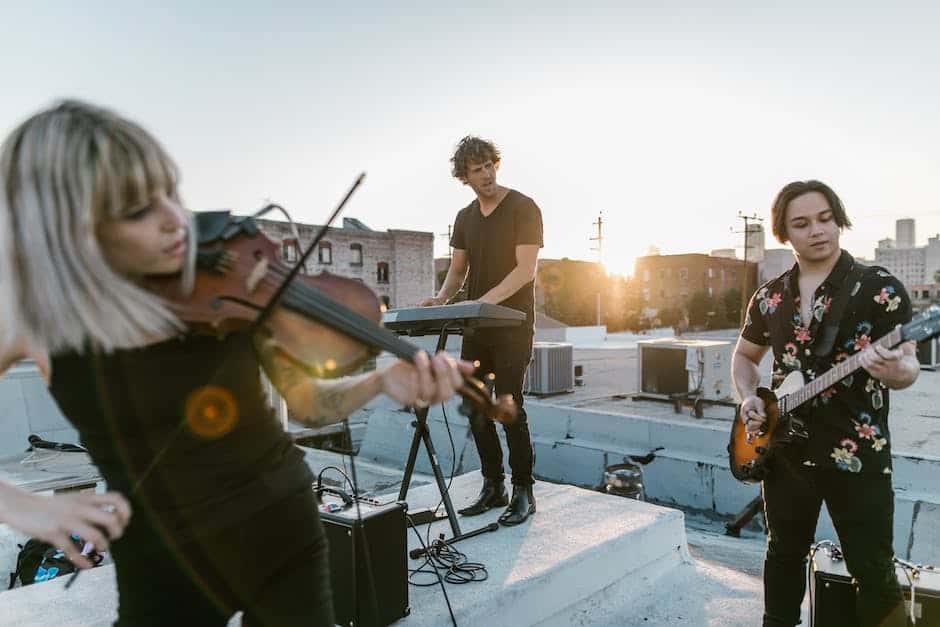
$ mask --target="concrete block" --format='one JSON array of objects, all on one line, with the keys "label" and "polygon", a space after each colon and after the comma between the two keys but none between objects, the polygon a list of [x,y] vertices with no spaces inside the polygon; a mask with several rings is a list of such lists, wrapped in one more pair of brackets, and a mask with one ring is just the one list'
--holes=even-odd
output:
[{"label": "concrete block", "polygon": [[533,436],[562,440],[570,436],[572,413],[577,411],[567,407],[526,399],[524,405],[526,409],[530,431]]},{"label": "concrete block", "polygon": [[895,487],[913,492],[920,492],[940,496],[940,461],[922,457],[917,457],[893,455],[892,459],[893,471],[893,483]]},{"label": "concrete block", "polygon": [[916,496],[913,501],[906,492],[897,490],[895,492],[895,502],[893,528],[893,543],[895,555],[903,559],[909,559],[909,553],[912,540],[912,527],[916,501]]},{"label": "concrete block", "polygon": [[[463,625],[538,625],[625,579],[642,586],[650,572],[667,576],[682,564],[690,562],[681,512],[629,499],[616,498],[570,486],[538,482],[534,485],[539,512],[525,524],[482,535],[458,545],[471,560],[485,563],[490,578],[479,584],[449,587],[448,592],[457,623]],[[401,622],[407,625],[450,625],[448,611],[436,589],[411,587],[412,614]],[[454,502],[459,507],[476,495],[478,476],[474,473],[456,478],[452,490]],[[413,508],[435,504],[437,496],[431,485],[409,493],[409,506]],[[463,527],[478,527],[494,521],[501,511],[497,509],[461,523]],[[430,533],[451,533],[446,521],[433,524]],[[411,548],[419,545],[412,534],[408,535]]]},{"label": "concrete block", "polygon": [[24,394],[18,377],[8,375],[0,379],[0,429],[0,457],[23,452],[28,446],[27,438],[30,433],[26,414]]},{"label": "concrete block", "polygon": [[685,458],[668,450],[659,452],[654,460],[644,468],[644,483],[647,497],[666,504],[680,504],[684,506],[702,510],[712,510],[714,502],[714,464]]},{"label": "concrete block", "polygon": [[37,370],[35,377],[22,379],[21,382],[28,419],[31,432],[47,432],[72,428],[61,412]]},{"label": "concrete block", "polygon": [[746,484],[734,478],[729,469],[717,466],[713,468],[714,486],[714,512],[721,514],[733,515],[738,513],[760,493],[760,484]]},{"label": "concrete block", "polygon": [[604,412],[576,409],[571,411],[571,423],[569,428],[571,437],[587,441],[594,441],[602,446],[625,447],[637,447],[648,450],[652,448],[650,442],[650,421],[644,418]]},{"label": "concrete block", "polygon": [[407,457],[414,430],[411,426],[414,416],[410,413],[377,409],[370,414],[368,426],[360,448],[360,456],[367,459],[401,465]]},{"label": "concrete block", "polygon": [[914,512],[912,530],[912,540],[910,544],[909,559],[917,563],[930,564],[940,567],[940,504],[922,501],[918,501],[914,507]]},{"label": "concrete block", "polygon": [[725,451],[729,440],[730,428],[720,428],[708,425],[702,425],[662,420],[651,420],[649,424],[650,436],[650,445],[654,448],[660,446],[673,450],[694,454],[710,456],[721,454]]},{"label": "concrete block", "polygon": [[535,470],[538,477],[553,481],[595,489],[602,481],[606,458],[605,451],[590,443],[577,440],[568,440],[551,442],[539,439],[534,443],[537,457]]}]

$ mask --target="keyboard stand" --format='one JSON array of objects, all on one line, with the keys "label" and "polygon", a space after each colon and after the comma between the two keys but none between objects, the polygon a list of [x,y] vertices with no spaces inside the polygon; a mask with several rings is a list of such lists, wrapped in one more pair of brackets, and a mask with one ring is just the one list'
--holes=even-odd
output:
[{"label": "keyboard stand", "polygon": [[[461,531],[444,476],[440,467],[427,423],[428,407],[415,410],[416,420],[412,423],[415,429],[408,459],[405,468],[398,499],[400,501],[405,501],[412,477],[420,443],[424,443],[453,534],[452,538],[445,540],[445,544],[451,544],[490,531],[496,531],[499,527],[497,523],[492,523],[484,527],[465,533]],[[446,324],[439,337],[435,353],[445,349],[448,333]],[[412,559],[416,559],[426,552],[423,548],[412,550],[409,554]],[[456,459],[451,461],[456,464]]]}]

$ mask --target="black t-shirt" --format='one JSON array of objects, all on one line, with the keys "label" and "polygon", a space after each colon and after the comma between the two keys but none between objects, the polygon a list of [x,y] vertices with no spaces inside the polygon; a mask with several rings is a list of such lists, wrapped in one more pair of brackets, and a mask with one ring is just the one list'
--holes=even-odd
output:
[{"label": "black t-shirt", "polygon": [[[543,245],[543,227],[540,209],[532,199],[512,189],[489,216],[483,216],[477,199],[458,213],[450,244],[453,248],[467,251],[469,259],[469,273],[467,281],[469,299],[477,299],[501,282],[516,266],[516,245]],[[524,312],[529,325],[534,325],[534,282],[529,282],[500,304]]]},{"label": "black t-shirt", "polygon": [[237,525],[264,508],[312,485],[313,478],[302,454],[273,415],[260,382],[258,358],[249,333],[232,333],[222,341],[213,337],[197,336],[170,340],[138,349],[118,350],[108,354],[66,352],[52,355],[51,394],[75,428],[111,489],[127,494],[140,482],[134,503],[142,502],[174,538],[181,541]]},{"label": "black t-shirt", "polygon": [[[799,370],[809,379],[822,375],[835,363],[842,361],[911,319],[911,303],[902,283],[881,267],[868,267],[857,282],[847,285],[846,278],[855,261],[844,250],[839,260],[827,278],[817,289],[813,297],[812,317],[808,326],[803,325],[800,312],[799,265],[762,286],[752,297],[742,335],[744,339],[759,345],[771,345],[774,354],[773,387],[777,387],[789,373]],[[809,403],[806,423],[810,438],[800,460],[805,466],[831,468],[851,472],[891,474],[890,434],[888,424],[889,396],[887,388],[862,368],[823,392]],[[823,327],[823,321],[835,297],[843,289],[851,289],[850,297],[839,325],[835,343],[830,356],[818,359],[813,351],[816,338]]]}]

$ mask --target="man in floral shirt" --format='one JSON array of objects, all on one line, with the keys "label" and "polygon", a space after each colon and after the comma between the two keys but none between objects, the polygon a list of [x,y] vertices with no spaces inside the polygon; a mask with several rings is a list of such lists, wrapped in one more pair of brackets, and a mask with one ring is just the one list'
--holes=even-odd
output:
[{"label": "man in floral shirt", "polygon": [[[840,230],[851,226],[841,201],[831,188],[817,180],[787,184],[777,195],[772,208],[773,233],[781,243],[791,243],[797,262],[792,269],[762,286],[752,297],[745,325],[736,348],[732,367],[735,385],[742,403],[741,414],[749,432],[758,432],[766,419],[765,406],[755,393],[760,381],[758,364],[770,348],[774,356],[773,387],[792,371],[802,371],[808,380],[825,373],[834,364],[862,350],[862,368],[820,394],[799,412],[810,433],[807,442],[786,447],[774,460],[762,487],[769,535],[764,571],[765,626],[798,625],[806,578],[806,558],[814,536],[821,505],[825,501],[837,531],[849,571],[859,581],[858,614],[863,625],[905,625],[904,609],[892,562],[893,502],[887,390],[905,388],[915,381],[920,369],[912,341],[890,350],[870,344],[911,318],[911,303],[902,284],[882,268],[856,266],[854,259],[839,247]],[[831,321],[825,316],[842,290],[850,290],[832,349],[826,355],[816,355],[816,341]]]}]

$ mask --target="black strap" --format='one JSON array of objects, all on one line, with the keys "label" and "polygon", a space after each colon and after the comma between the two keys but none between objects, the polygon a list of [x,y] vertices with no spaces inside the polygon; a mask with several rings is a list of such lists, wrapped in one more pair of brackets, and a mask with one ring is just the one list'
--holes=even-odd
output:
[{"label": "black strap", "polygon": [[842,285],[825,317],[824,322],[814,344],[814,355],[818,358],[823,358],[830,354],[835,342],[841,320],[848,302],[856,291],[855,285],[859,283],[868,266],[853,260],[853,265],[846,274]]}]

